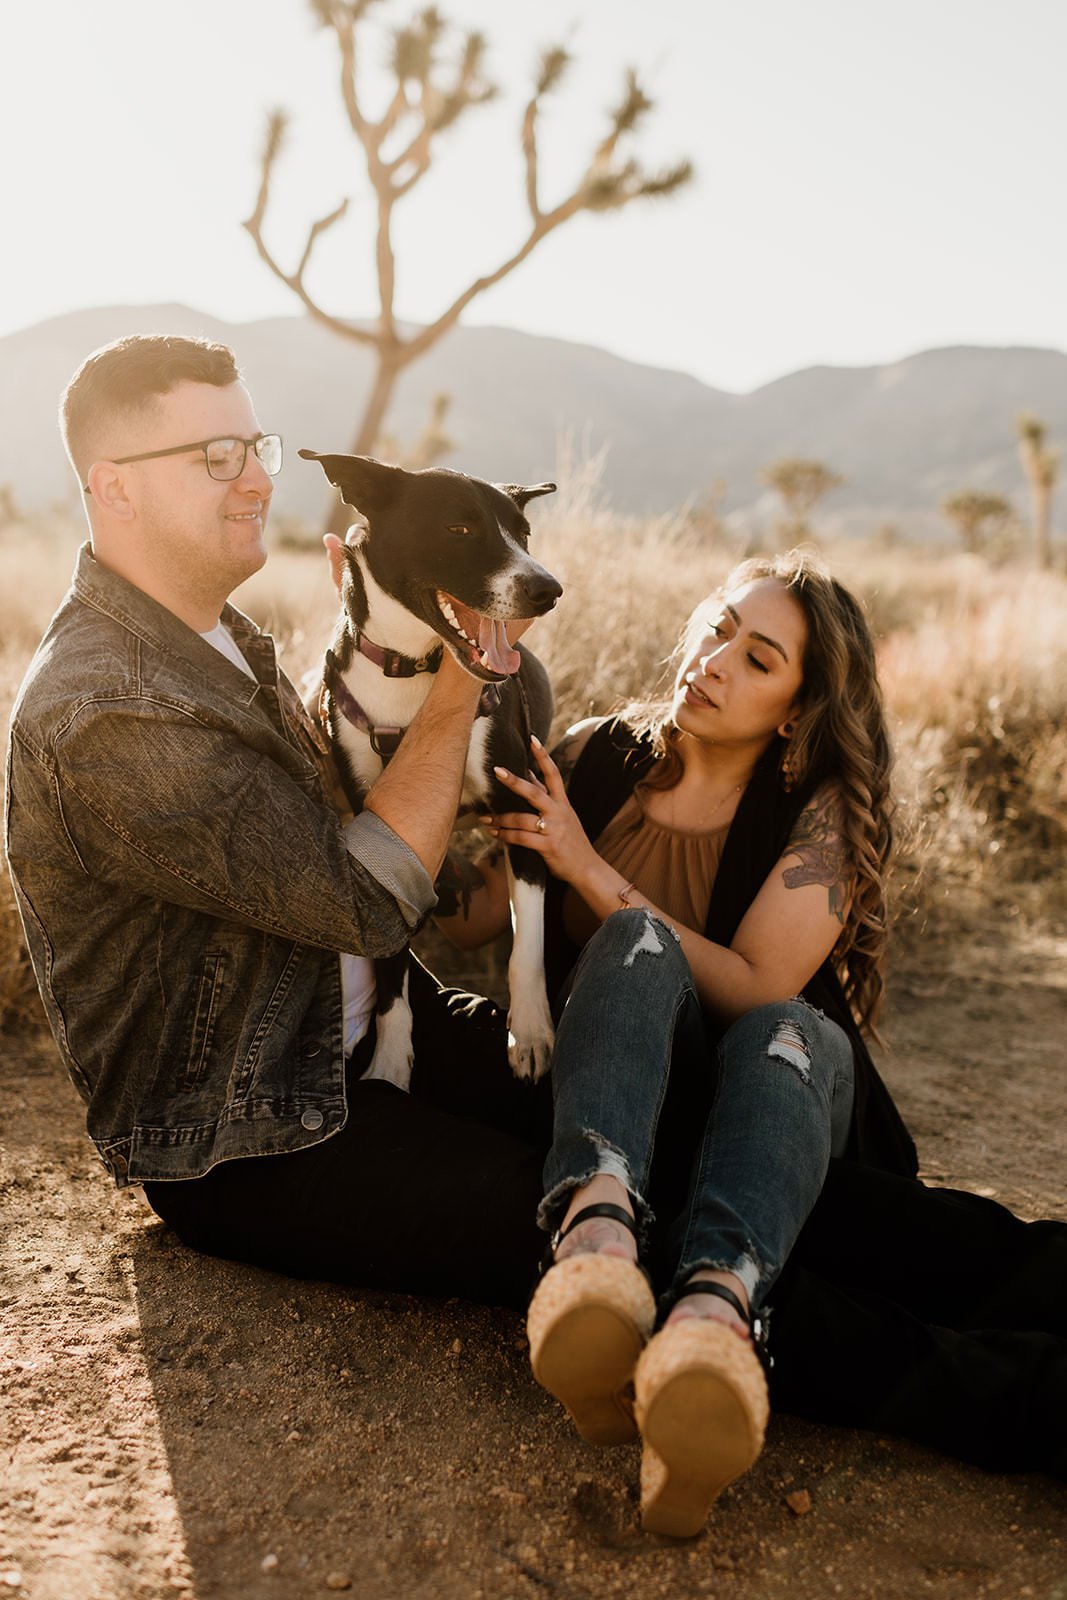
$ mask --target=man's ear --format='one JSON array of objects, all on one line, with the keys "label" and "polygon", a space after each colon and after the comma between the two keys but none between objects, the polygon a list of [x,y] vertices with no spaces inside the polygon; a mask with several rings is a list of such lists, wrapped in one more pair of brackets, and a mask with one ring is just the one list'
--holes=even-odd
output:
[{"label": "man's ear", "polygon": [[93,464],[85,480],[94,502],[114,520],[132,521],[136,515],[136,510],[127,491],[127,480],[119,466],[107,461],[98,461]]}]

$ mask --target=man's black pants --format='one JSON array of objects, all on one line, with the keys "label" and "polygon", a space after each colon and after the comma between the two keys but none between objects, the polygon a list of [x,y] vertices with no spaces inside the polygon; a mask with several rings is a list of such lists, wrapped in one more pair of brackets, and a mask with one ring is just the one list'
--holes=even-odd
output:
[{"label": "man's black pants", "polygon": [[196,1180],[145,1183],[145,1194],[154,1211],[194,1248],[296,1276],[525,1307],[546,1240],[533,1219],[542,1193],[541,1169],[551,1134],[551,1096],[547,1078],[536,1087],[513,1078],[506,1057],[506,1016],[491,1000],[440,987],[426,969],[411,961],[415,1064],[410,1094],[380,1081],[360,1081],[373,1053],[373,1035],[360,1043],[349,1062],[348,1119],[342,1132],[298,1152],[228,1161]]}]

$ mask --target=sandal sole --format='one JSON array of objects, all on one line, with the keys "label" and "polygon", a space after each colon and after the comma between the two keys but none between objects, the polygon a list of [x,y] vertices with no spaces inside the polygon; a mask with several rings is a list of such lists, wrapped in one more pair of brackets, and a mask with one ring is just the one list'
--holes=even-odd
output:
[{"label": "sandal sole", "polygon": [[644,1444],[641,1478],[641,1523],[646,1531],[677,1538],[692,1537],[702,1532],[711,1506],[723,1490],[756,1462],[762,1447],[768,1412],[766,1382],[756,1354],[727,1326],[695,1319],[663,1330],[649,1346],[636,1373],[637,1416]]},{"label": "sandal sole", "polygon": [[626,1443],[634,1438],[632,1384],[635,1366],[655,1321],[655,1304],[646,1280],[634,1265],[619,1258],[585,1255],[568,1258],[551,1269],[537,1289],[528,1316],[532,1371],[537,1381],[566,1407],[580,1436],[589,1443],[608,1445]]}]

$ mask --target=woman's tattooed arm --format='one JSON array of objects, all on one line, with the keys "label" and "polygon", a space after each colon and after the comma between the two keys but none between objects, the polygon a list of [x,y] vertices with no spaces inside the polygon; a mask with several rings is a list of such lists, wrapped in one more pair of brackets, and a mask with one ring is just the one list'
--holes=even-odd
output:
[{"label": "woman's tattooed arm", "polygon": [[854,881],[851,853],[844,836],[842,801],[831,785],[826,785],[817,792],[798,818],[785,853],[799,859],[799,865],[787,867],[783,872],[784,885],[789,889],[815,884],[826,885],[830,912],[843,926],[846,920]]}]

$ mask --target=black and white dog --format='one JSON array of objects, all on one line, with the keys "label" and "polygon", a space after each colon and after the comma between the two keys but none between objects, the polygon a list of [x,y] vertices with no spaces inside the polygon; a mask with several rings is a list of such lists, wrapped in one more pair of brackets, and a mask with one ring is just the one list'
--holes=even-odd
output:
[{"label": "black and white dog", "polygon": [[[486,685],[472,735],[460,803],[461,810],[516,810],[525,804],[493,777],[494,765],[527,774],[530,732],[546,740],[553,709],[548,674],[534,655],[508,642],[504,622],[549,612],[562,592],[559,582],[527,552],[530,529],[523,510],[530,499],[555,491],[555,484],[495,485],[445,468],[411,472],[370,458],[300,451],[301,458],[319,461],[328,478],[368,525],[344,544],[340,618],[326,659],[320,708],[348,800],[356,812],[425,698],[445,647],[466,670]],[[543,969],[544,861],[532,850],[510,849],[507,864],[514,938],[509,968],[509,1059],[516,1076],[539,1078],[547,1068],[553,1037]],[[412,1060],[406,953],[375,963],[378,983],[377,1043],[369,1075],[408,1088]]]}]

